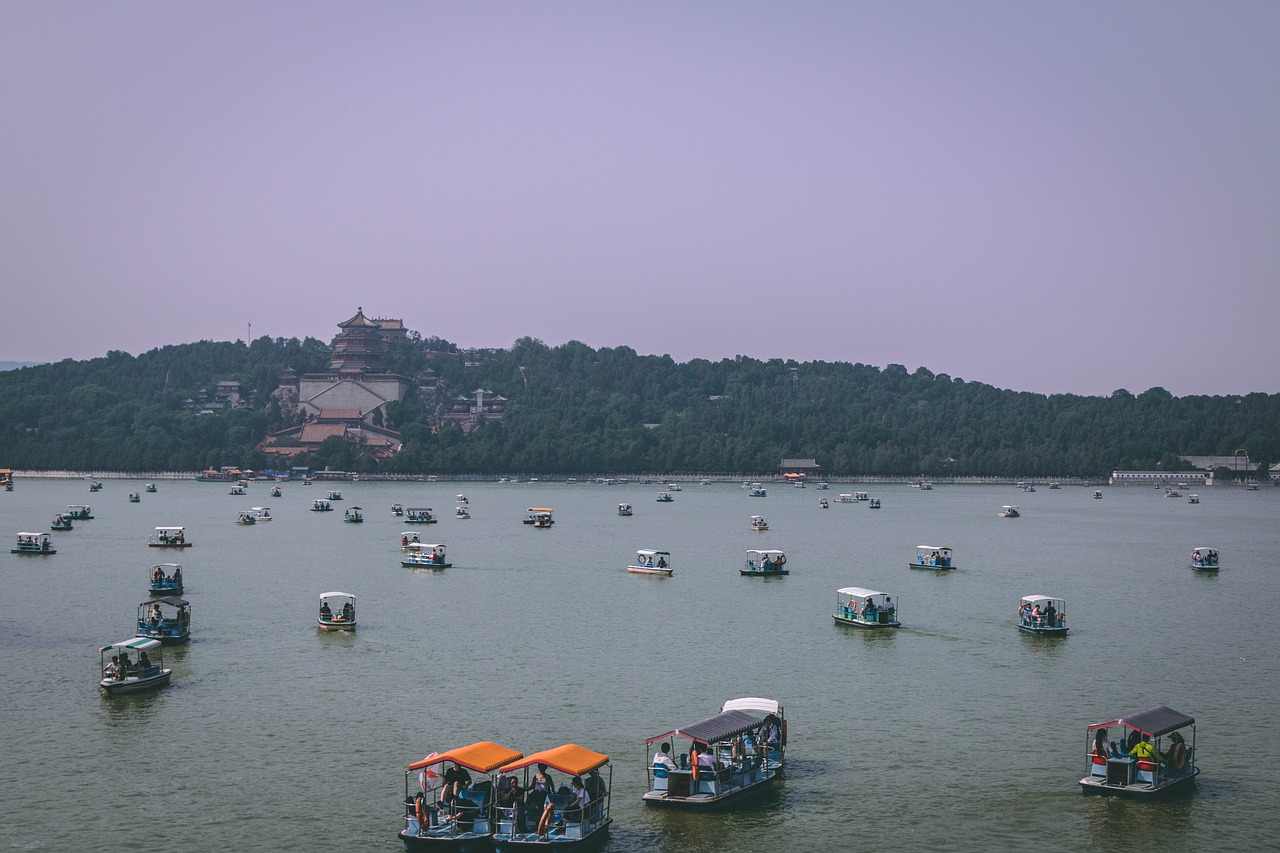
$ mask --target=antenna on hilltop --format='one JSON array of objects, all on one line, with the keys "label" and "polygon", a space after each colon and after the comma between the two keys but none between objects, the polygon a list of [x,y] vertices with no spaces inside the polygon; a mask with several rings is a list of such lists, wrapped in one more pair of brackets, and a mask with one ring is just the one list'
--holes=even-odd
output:
[{"label": "antenna on hilltop", "polygon": [[246,341],[251,343],[252,339],[252,333],[251,335],[252,325],[250,321],[247,326],[247,336]]}]

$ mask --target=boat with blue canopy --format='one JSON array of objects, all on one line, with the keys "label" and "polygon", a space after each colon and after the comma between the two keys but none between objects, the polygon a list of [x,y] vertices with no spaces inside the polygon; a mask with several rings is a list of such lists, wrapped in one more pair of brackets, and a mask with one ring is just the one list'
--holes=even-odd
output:
[{"label": "boat with blue canopy", "polygon": [[16,547],[11,549],[11,554],[32,555],[51,555],[56,554],[56,550],[53,546],[50,534],[42,532],[17,532]]}]

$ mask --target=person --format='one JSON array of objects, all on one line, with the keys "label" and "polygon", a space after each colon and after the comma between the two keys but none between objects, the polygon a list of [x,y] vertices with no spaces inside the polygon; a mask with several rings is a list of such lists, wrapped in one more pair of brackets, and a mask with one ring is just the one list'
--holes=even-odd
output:
[{"label": "person", "polygon": [[574,776],[571,781],[573,797],[570,808],[565,810],[568,818],[580,821],[584,820],[587,807],[590,803],[592,798],[581,776]]},{"label": "person", "polygon": [[354,621],[354,608],[352,602],[348,601],[343,605],[342,616],[344,620],[349,622]]},{"label": "person", "polygon": [[1044,612],[1045,623],[1049,627],[1055,627],[1058,612],[1051,601],[1047,606]]},{"label": "person", "polygon": [[133,665],[126,652],[124,652],[120,655],[119,664],[119,679],[123,679],[132,674]]},{"label": "person", "polygon": [[760,740],[765,744],[767,748],[777,748],[780,740],[780,731],[777,718],[772,714],[770,714],[763,720]]},{"label": "person", "polygon": [[1038,626],[1042,624],[1043,618],[1042,612],[1038,603],[1033,608],[1030,615],[1033,623]]},{"label": "person", "polygon": [[664,557],[659,557],[657,567],[661,569],[665,569],[667,567],[667,563]]},{"label": "person", "polygon": [[175,585],[181,585],[182,580],[181,571],[181,567],[176,567],[171,578]]},{"label": "person", "polygon": [[1107,745],[1107,729],[1101,728],[1096,731],[1092,756],[1092,764],[1103,765],[1107,763],[1108,752]]},{"label": "person", "polygon": [[455,763],[445,772],[441,800],[448,804],[453,803],[462,789],[470,785],[472,781],[468,771],[460,765]]},{"label": "person", "polygon": [[152,582],[158,582],[165,579],[165,573],[162,567],[158,566],[153,567],[152,578]]},{"label": "person", "polygon": [[[539,763],[530,794],[537,792],[544,798],[543,809],[536,828],[536,832],[540,838],[545,838],[554,817],[555,805],[553,797],[555,790],[554,781],[546,769],[548,765]],[[530,796],[528,805],[532,807],[534,797]]]},{"label": "person", "polygon": [[320,609],[320,615],[322,619],[329,620],[332,618],[332,612],[329,604],[327,600],[322,602]]},{"label": "person", "polygon": [[1018,613],[1020,624],[1027,625],[1029,624],[1031,605],[1027,602],[1023,600],[1018,609]]},{"label": "person", "polygon": [[862,615],[864,619],[874,619],[876,611],[876,607],[871,598],[867,598],[864,602],[864,605],[862,611]]},{"label": "person", "polygon": [[595,803],[603,799],[608,793],[606,784],[600,775],[598,768],[591,768],[585,781],[585,786],[591,802]]},{"label": "person", "polygon": [[654,755],[653,764],[654,767],[664,767],[669,771],[678,769],[676,763],[670,755],[671,744],[668,741],[661,744],[658,754]]},{"label": "person", "polygon": [[119,655],[114,655],[109,663],[103,668],[103,679],[119,680],[120,676],[120,670]]},{"label": "person", "polygon": [[885,612],[889,613],[893,613],[894,607],[891,597],[886,595],[884,603],[884,608]]},{"label": "person", "polygon": [[144,649],[140,654],[138,665],[139,673],[145,675],[153,665],[147,653]]},{"label": "person", "polygon": [[408,536],[404,535],[403,537],[402,535],[402,546],[407,546],[409,542]]},{"label": "person", "polygon": [[150,624],[154,627],[159,625],[162,617],[160,608],[158,604],[153,603],[150,607],[149,614],[149,618]]},{"label": "person", "polygon": [[500,781],[498,794],[496,800],[498,807],[510,810],[513,822],[513,833],[524,832],[524,819],[525,805],[519,787],[518,779],[514,776],[506,776]]},{"label": "person", "polygon": [[714,772],[717,768],[717,764],[713,748],[709,745],[701,748],[697,755],[697,764],[700,770],[712,770],[711,777],[714,777]]},{"label": "person", "polygon": [[1141,762],[1152,762],[1160,757],[1158,752],[1150,741],[1148,736],[1144,734],[1140,736],[1138,742],[1131,747],[1128,754]]}]

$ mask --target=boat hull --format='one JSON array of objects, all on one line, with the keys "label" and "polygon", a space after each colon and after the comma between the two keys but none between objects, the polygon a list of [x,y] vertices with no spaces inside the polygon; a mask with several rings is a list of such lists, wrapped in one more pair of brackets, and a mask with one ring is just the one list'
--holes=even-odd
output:
[{"label": "boat hull", "polygon": [[422,562],[406,560],[402,559],[401,563],[402,567],[417,568],[440,569],[450,568],[453,563],[446,562],[442,563]]},{"label": "boat hull", "polygon": [[546,839],[539,839],[536,832],[522,833],[515,836],[494,836],[493,843],[495,853],[520,850],[586,850],[595,849],[607,839],[611,817],[593,831],[581,838],[558,836],[553,833]]},{"label": "boat hull", "polygon": [[418,835],[407,828],[398,834],[405,851],[451,851],[455,853],[487,853],[493,850],[493,841],[492,834],[463,833],[452,834],[442,833],[438,830],[432,830],[435,834]]},{"label": "boat hull", "polygon": [[1019,624],[1018,627],[1019,631],[1029,634],[1043,636],[1066,636],[1069,629],[1065,627],[1044,627],[1028,626]]},{"label": "boat hull", "polygon": [[319,617],[317,621],[318,627],[322,630],[353,631],[357,628],[357,621],[352,621],[349,622],[345,621],[341,622],[327,621]]},{"label": "boat hull", "polygon": [[1172,780],[1154,788],[1144,783],[1125,785],[1117,785],[1107,784],[1104,777],[1090,776],[1080,779],[1079,783],[1084,793],[1140,799],[1154,799],[1189,792],[1195,788],[1195,780],[1199,773],[1199,768],[1193,768],[1185,776]]},{"label": "boat hull", "polygon": [[897,628],[901,628],[901,623],[895,620],[882,623],[850,619],[837,614],[833,614],[833,618],[837,624],[872,630],[876,629]]},{"label": "boat hull", "polygon": [[673,568],[660,568],[644,566],[629,565],[626,570],[632,573],[670,577],[672,574]]},{"label": "boat hull", "polygon": [[123,680],[103,679],[99,682],[100,689],[108,695],[117,695],[121,694],[146,691],[168,685],[172,670],[166,669],[154,676],[143,678],[127,678]]},{"label": "boat hull", "polygon": [[175,548],[179,549],[183,548],[192,547],[193,543],[181,542],[183,543],[172,543],[150,542],[147,546],[154,548]]},{"label": "boat hull", "polygon": [[745,576],[770,577],[773,576],[783,576],[789,574],[789,570],[785,569],[775,570],[753,570],[744,568],[740,570],[740,575]]},{"label": "boat hull", "polygon": [[667,792],[657,791],[648,791],[642,797],[646,805],[657,807],[701,811],[710,811],[726,807],[773,790],[773,782],[778,774],[773,773],[753,783],[719,795],[701,794],[690,796],[669,796]]},{"label": "boat hull", "polygon": [[38,550],[15,549],[11,549],[11,554],[32,555],[39,556],[57,554],[56,549]]},{"label": "boat hull", "polygon": [[941,571],[949,571],[954,570],[958,567],[954,565],[933,565],[925,563],[909,562],[908,567],[914,569],[920,570]]}]

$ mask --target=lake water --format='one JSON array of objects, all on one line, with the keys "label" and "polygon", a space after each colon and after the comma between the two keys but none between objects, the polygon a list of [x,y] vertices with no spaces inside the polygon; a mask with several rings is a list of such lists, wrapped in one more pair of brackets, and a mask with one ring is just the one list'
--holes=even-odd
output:
[{"label": "lake water", "polygon": [[[736,485],[687,483],[671,504],[655,502],[660,485],[345,483],[334,513],[308,511],[330,486],[289,483],[277,499],[263,482],[234,498],[225,484],[166,481],[135,505],[126,500],[142,481],[110,481],[94,495],[82,480],[19,480],[14,493],[0,493],[0,531],[47,530],[51,516],[72,503],[91,503],[96,518],[55,536],[55,557],[5,556],[0,641],[4,848],[27,850],[395,850],[405,764],[430,753],[488,738],[526,753],[573,741],[612,756],[614,828],[607,851],[774,851],[785,845],[805,850],[1052,848],[1107,850],[1275,849],[1279,773],[1272,717],[1280,694],[1276,649],[1280,490],[1203,487],[1199,506],[1141,487],[1047,489],[1031,494],[996,486],[864,486],[884,507],[835,504],[837,492],[772,485],[768,498],[751,498]],[[786,706],[790,734],[787,777],[775,792],[734,811],[698,816],[644,808],[646,737],[712,715],[727,697],[778,697]],[[1081,795],[1087,724],[1158,703],[1197,717],[1201,776],[1193,795],[1156,804]],[[181,561],[193,612],[190,646],[166,650],[173,686],[136,697],[103,698],[97,693],[98,644],[129,637],[153,562]],[[849,584],[884,590],[899,599],[902,631],[869,633],[832,624],[836,589]],[[1013,628],[1018,597],[1031,592],[1064,596],[1072,634],[1064,639],[1028,637]],[[435,573],[400,568],[399,533],[409,529],[448,546],[453,568]],[[320,633],[314,625],[320,592],[355,592],[359,630],[353,635]],[[782,579],[743,578],[736,571],[751,547],[783,548],[793,573]],[[906,568],[921,542],[954,547],[958,572],[931,573]],[[624,569],[639,546],[672,551],[672,578],[630,575]],[[185,525],[193,547],[179,553],[145,547],[156,525]],[[410,528],[389,513],[391,503],[435,508],[440,523]],[[1221,575],[1192,572],[1188,552],[1201,544],[1221,550]],[[554,506],[557,524],[545,532],[520,524],[527,506]],[[246,528],[232,522],[251,505],[270,505],[275,521]],[[458,491],[470,495],[471,521],[452,517]],[[365,524],[344,524],[343,508],[364,506]],[[753,534],[748,519],[765,513],[773,529]],[[1006,502],[1022,507],[1020,520],[995,517]],[[634,518],[616,515],[618,502],[634,504]]]}]

